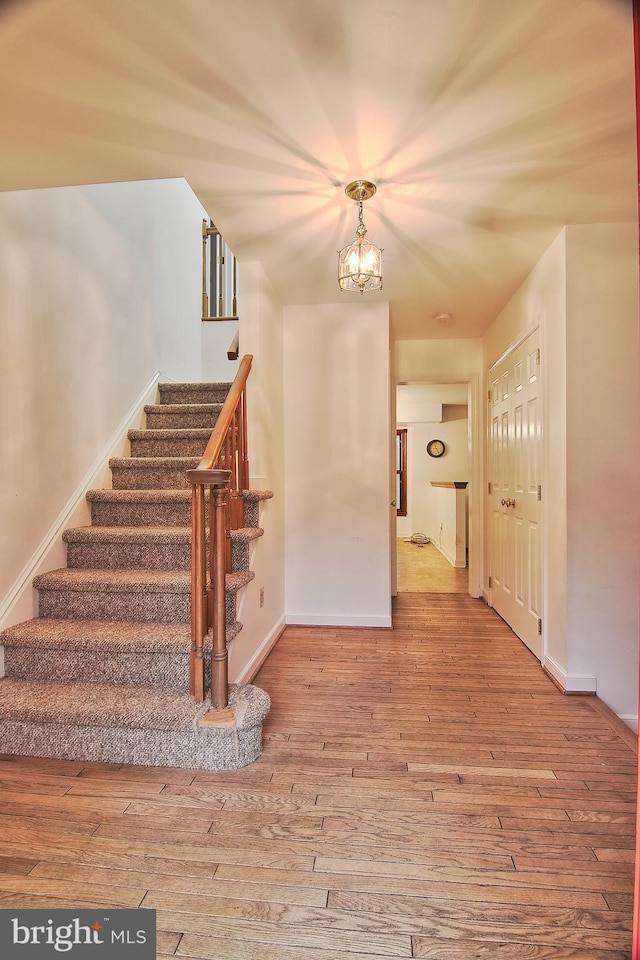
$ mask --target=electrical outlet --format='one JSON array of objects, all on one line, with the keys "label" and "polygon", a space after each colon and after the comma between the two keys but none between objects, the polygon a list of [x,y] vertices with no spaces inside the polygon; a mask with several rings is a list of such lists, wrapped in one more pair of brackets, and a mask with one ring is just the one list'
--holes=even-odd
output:
[{"label": "electrical outlet", "polygon": [[264,603],[264,587],[260,587],[259,599],[260,607],[263,607]]}]

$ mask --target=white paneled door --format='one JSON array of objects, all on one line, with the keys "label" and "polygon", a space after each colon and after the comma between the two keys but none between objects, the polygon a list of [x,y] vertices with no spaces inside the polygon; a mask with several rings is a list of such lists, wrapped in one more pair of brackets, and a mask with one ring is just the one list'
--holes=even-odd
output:
[{"label": "white paneled door", "polygon": [[539,659],[542,655],[542,551],[541,504],[542,398],[539,330],[536,330],[492,367],[489,374],[490,433],[489,440],[490,592],[491,604]]}]

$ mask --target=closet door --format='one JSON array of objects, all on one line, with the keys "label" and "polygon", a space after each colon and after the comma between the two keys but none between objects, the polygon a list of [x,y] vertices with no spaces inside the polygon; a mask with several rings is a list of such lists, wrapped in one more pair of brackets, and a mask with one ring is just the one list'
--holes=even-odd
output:
[{"label": "closet door", "polygon": [[542,425],[539,333],[537,329],[490,369],[489,483],[490,597],[490,603],[540,660],[542,653],[542,616],[541,607],[542,585],[541,473]]}]

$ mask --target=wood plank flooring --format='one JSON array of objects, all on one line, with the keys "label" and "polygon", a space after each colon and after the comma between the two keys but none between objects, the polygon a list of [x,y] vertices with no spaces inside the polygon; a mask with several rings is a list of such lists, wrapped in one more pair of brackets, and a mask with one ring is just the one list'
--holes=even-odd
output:
[{"label": "wood plank flooring", "polygon": [[273,705],[265,727],[265,754],[255,763],[234,774],[0,757],[0,906],[146,907],[158,910],[158,956],[229,960],[376,960],[413,957],[431,960],[629,960],[631,933],[636,758],[631,739],[594,697],[563,697],[507,626],[481,602],[461,594],[403,594],[397,599],[393,630],[288,627],[255,681],[271,694]]}]

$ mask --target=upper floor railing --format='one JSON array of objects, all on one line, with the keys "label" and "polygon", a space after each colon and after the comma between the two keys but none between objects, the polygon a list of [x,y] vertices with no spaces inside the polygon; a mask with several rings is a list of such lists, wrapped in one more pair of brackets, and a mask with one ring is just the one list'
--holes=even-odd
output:
[{"label": "upper floor railing", "polygon": [[217,321],[238,320],[237,293],[237,265],[236,258],[216,227],[211,221],[203,220],[202,225],[202,321]]}]

